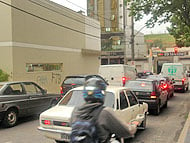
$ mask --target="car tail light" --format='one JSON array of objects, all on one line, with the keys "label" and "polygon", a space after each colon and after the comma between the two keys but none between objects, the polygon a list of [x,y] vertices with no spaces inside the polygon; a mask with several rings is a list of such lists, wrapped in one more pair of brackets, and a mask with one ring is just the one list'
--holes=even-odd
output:
[{"label": "car tail light", "polygon": [[182,79],[182,83],[183,85],[186,80],[186,78],[184,78]]},{"label": "car tail light", "polygon": [[53,124],[57,126],[61,126],[68,127],[71,125],[67,122],[55,121],[53,121]]},{"label": "car tail light", "polygon": [[77,84],[72,83],[71,85],[73,86]]},{"label": "car tail light", "polygon": [[122,77],[122,82],[124,87],[127,79],[126,77]]},{"label": "car tail light", "polygon": [[45,125],[51,125],[51,121],[49,120],[42,120],[42,123]]},{"label": "car tail light", "polygon": [[164,84],[162,85],[163,89],[167,89],[168,87],[168,85],[166,84]]},{"label": "car tail light", "polygon": [[63,87],[60,87],[60,93],[63,94]]},{"label": "car tail light", "polygon": [[151,96],[149,97],[153,99],[157,98],[156,94],[157,93],[153,91],[152,93],[151,91]]}]

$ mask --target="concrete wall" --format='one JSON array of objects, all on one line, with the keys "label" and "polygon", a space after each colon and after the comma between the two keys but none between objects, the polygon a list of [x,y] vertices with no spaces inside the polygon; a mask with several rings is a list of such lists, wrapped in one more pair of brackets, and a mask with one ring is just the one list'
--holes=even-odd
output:
[{"label": "concrete wall", "polygon": [[[0,23],[0,30],[6,29],[4,33],[0,33],[0,68],[5,69],[9,73],[11,73],[12,80],[25,80],[34,81],[51,92],[58,92],[63,79],[68,75],[83,74],[97,74],[100,63],[99,56],[101,47],[100,46],[100,25],[98,21],[86,17],[64,7],[47,0],[12,0],[12,4],[19,9],[11,8],[8,6],[0,6],[0,13],[1,17],[6,17],[3,24]],[[27,63],[32,64],[61,63],[62,65],[62,70],[58,71],[45,71],[27,72],[26,67]],[[2,34],[8,34],[5,36]]]}]

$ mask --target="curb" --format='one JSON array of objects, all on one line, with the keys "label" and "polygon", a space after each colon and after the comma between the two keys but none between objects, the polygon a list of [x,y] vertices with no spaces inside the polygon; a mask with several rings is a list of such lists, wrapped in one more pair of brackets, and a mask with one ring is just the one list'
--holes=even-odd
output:
[{"label": "curb", "polygon": [[190,140],[190,114],[189,112],[188,117],[185,123],[180,135],[177,143],[187,143],[189,142],[186,142]]}]

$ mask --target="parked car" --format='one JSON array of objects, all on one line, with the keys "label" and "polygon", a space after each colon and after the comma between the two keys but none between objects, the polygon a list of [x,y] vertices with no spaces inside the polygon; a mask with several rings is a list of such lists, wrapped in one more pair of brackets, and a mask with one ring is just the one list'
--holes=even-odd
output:
[{"label": "parked car", "polygon": [[34,82],[17,81],[15,82],[0,82],[0,120],[5,127],[12,127],[16,125],[19,116],[20,117],[27,116],[35,114],[39,114],[43,111],[56,104],[57,102],[57,98],[61,95],[57,94],[47,94],[47,91],[42,88]]},{"label": "parked car", "polygon": [[97,78],[103,80],[108,86],[108,84],[104,79],[104,78],[99,75],[69,75],[71,76],[66,76],[62,83],[60,88],[61,98],[71,89],[76,87],[84,85],[85,81],[91,78]]},{"label": "parked car", "polygon": [[189,82],[187,74],[186,66],[184,64],[180,63],[164,63],[161,70],[161,75],[164,76],[169,77],[175,81],[174,85],[174,89],[177,90],[182,90],[180,91],[184,92],[188,91],[189,83]]},{"label": "parked car", "polygon": [[146,76],[153,75],[153,73],[149,71],[146,71],[142,72],[138,72],[137,75],[138,78],[143,78],[144,79],[148,77]]},{"label": "parked car", "polygon": [[149,111],[153,111],[154,114],[159,115],[161,106],[162,107],[167,107],[167,91],[163,90],[159,87],[158,82],[156,80],[140,79],[136,79],[138,80],[133,80],[129,81],[126,83],[126,87],[130,88],[136,95],[139,101],[145,102],[149,105],[148,106]]},{"label": "parked car", "polygon": [[168,99],[169,99],[174,96],[174,84],[172,83],[174,83],[170,78],[165,76],[165,77],[161,75],[151,75],[146,78],[149,79],[157,80],[159,85],[163,91],[164,90],[165,90],[169,93],[167,95]]},{"label": "parked car", "polygon": [[[40,114],[40,120],[39,118],[40,126],[37,128],[48,138],[53,139],[57,142],[69,142],[70,139],[71,127],[70,123],[71,115],[75,106],[79,106],[83,104],[85,102],[83,96],[83,87],[78,87],[69,91],[61,100],[57,105]],[[104,105],[113,108],[119,118],[126,123],[128,123],[134,120],[137,120],[142,124],[138,127],[145,129],[146,127],[146,117],[148,109],[148,104],[139,102],[134,93],[129,90],[128,88],[124,87],[118,87],[108,86],[106,90],[105,102]]]}]

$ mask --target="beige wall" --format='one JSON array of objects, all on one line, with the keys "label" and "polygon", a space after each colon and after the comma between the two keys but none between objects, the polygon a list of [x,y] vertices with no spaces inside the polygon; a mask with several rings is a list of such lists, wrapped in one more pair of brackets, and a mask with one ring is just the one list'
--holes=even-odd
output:
[{"label": "beige wall", "polygon": [[[0,34],[0,67],[11,74],[12,80],[24,80],[35,81],[44,88],[48,89],[49,92],[59,92],[59,88],[62,81],[67,75],[82,74],[95,74],[98,72],[98,68],[100,64],[99,55],[101,49],[100,44],[100,24],[95,20],[86,17],[73,11],[51,2],[44,0],[12,0],[11,4],[22,10],[26,11],[25,12],[12,8],[12,9],[8,6],[0,5],[0,16],[4,18],[4,22],[0,24],[0,30],[4,32]],[[63,63],[63,71],[34,72],[26,72],[26,63],[30,63],[34,64],[37,63],[41,64],[46,63]]]},{"label": "beige wall", "polygon": [[[12,24],[11,15],[11,7],[8,6],[2,3],[0,3],[0,42],[7,42],[12,40],[12,26],[11,22]],[[2,1],[8,3],[9,5],[11,0],[2,0]]]}]

